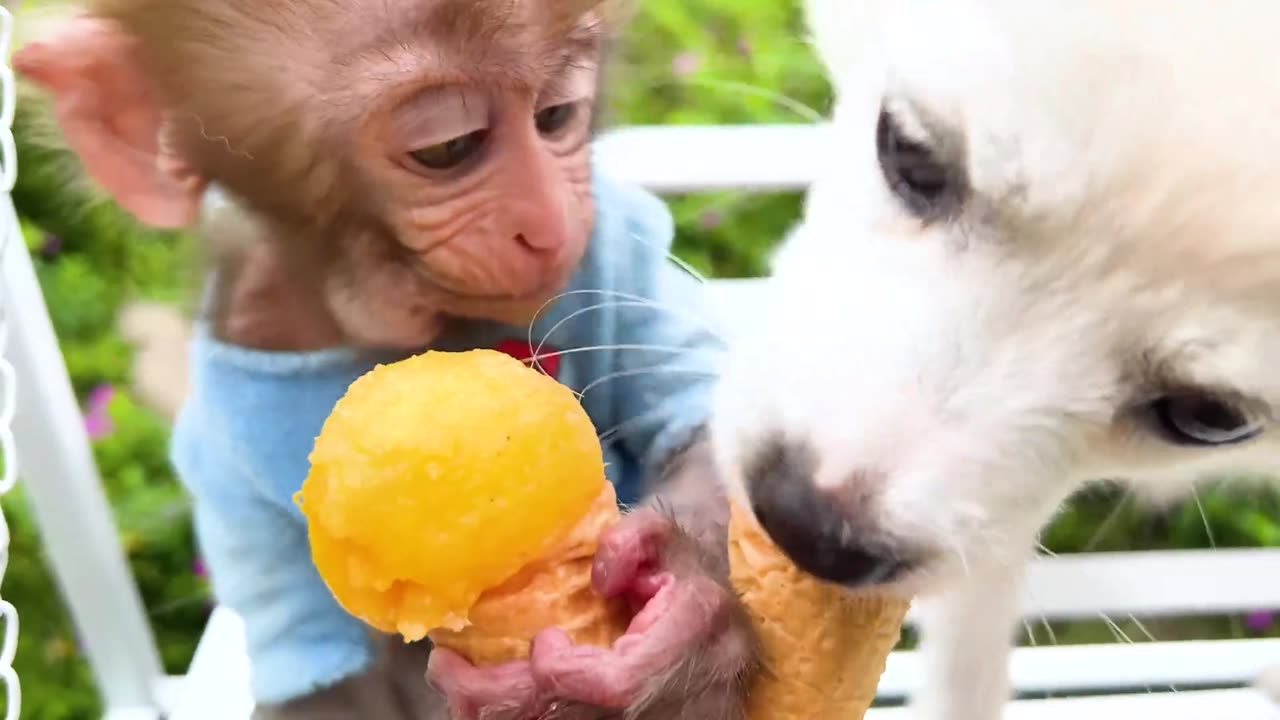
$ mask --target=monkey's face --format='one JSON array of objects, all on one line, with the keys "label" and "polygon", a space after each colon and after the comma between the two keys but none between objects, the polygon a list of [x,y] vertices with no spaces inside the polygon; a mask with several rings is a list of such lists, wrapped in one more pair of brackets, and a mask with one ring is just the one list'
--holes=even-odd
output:
[{"label": "monkey's face", "polygon": [[538,92],[477,84],[431,87],[372,117],[358,146],[365,151],[361,160],[375,188],[381,222],[340,240],[327,288],[332,308],[344,328],[357,339],[379,344],[416,345],[432,332],[441,314],[483,318],[516,323],[527,322],[544,303],[562,289],[583,256],[593,223],[589,146],[595,66],[583,63],[568,67]]},{"label": "monkey's face", "polygon": [[535,23],[490,36],[491,51],[510,62],[437,64],[421,51],[378,59],[361,71],[388,80],[355,131],[355,174],[367,179],[358,190],[373,219],[340,241],[326,287],[332,309],[345,330],[360,342],[414,346],[430,338],[443,314],[527,323],[538,309],[563,288],[583,256],[593,224],[589,143],[597,75],[597,50],[593,42],[571,42],[547,36]]}]

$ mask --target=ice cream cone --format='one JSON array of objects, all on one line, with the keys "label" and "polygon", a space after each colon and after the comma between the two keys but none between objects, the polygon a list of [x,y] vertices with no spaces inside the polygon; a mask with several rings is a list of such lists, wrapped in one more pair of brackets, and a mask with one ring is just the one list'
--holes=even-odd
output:
[{"label": "ice cream cone", "polygon": [[803,573],[773,544],[750,515],[735,505],[732,509],[729,542],[731,578],[749,612],[763,648],[764,665],[751,690],[748,701],[748,720],[861,720],[873,702],[888,656],[898,642],[910,600],[888,595],[854,595]]},{"label": "ice cream cone", "polygon": [[601,533],[620,518],[613,486],[607,483],[599,499],[562,545],[547,556],[531,564],[509,581],[484,593],[470,611],[470,625],[459,631],[442,629],[429,633],[431,641],[458,653],[476,665],[493,665],[528,657],[533,636],[547,627],[556,627],[566,632],[575,643],[608,647],[625,632],[629,618],[628,609],[621,600],[606,600],[593,591],[591,577],[593,560]]}]

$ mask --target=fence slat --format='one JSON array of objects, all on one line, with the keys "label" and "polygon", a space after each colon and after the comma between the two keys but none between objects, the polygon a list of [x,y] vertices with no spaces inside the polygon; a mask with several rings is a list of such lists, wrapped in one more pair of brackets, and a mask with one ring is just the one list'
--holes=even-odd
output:
[{"label": "fence slat", "polygon": [[[1140,695],[1015,702],[1005,710],[1004,720],[1151,720],[1280,720],[1280,711],[1260,693],[1248,690],[1230,690]],[[866,720],[914,720],[909,708],[872,709],[866,716]]]},{"label": "fence slat", "polygon": [[754,192],[799,191],[808,186],[816,176],[824,151],[829,152],[825,125],[793,124],[758,124],[754,125],[682,126],[631,126],[609,131],[595,141],[594,150],[598,165],[622,179],[639,184],[659,193],[685,193],[722,190],[738,190]]},{"label": "fence slat", "polygon": [[[1280,639],[1218,640],[1205,641],[1149,642],[1138,639],[1133,644],[1077,645],[1022,647],[1015,650],[1010,665],[1010,680],[1017,692],[1030,694],[1098,692],[1167,691],[1172,687],[1182,689],[1235,686],[1252,683],[1265,669],[1280,661]],[[898,652],[891,655],[878,690],[879,695],[888,698],[905,698],[918,690],[923,674],[922,658],[916,652]]]},{"label": "fence slat", "polygon": [[[1232,686],[1250,683],[1280,656],[1280,639],[1267,640],[1201,641],[1099,645],[1054,646],[1016,649],[1011,664],[1011,679],[1016,690],[1022,693],[1112,692],[1149,688],[1154,692],[1166,691],[1170,687]],[[178,705],[171,710],[170,720],[239,720],[247,718],[252,706],[242,620],[229,608],[216,609],[186,679]],[[891,654],[877,694],[884,699],[903,699],[919,688],[922,676],[921,659],[913,650]]]},{"label": "fence slat", "polygon": [[1145,617],[1228,614],[1280,608],[1280,548],[1230,550],[1160,551],[1066,555],[1033,563],[1025,605],[1028,615],[1086,619],[1109,613],[1118,620],[1130,613]]},{"label": "fence slat", "polygon": [[[106,706],[111,710],[153,708],[152,686],[162,669],[150,626],[123,551],[88,440],[82,417],[27,248],[20,236],[4,247],[0,301],[9,311],[9,356],[18,377],[17,402],[21,410],[14,419],[14,435],[22,462],[22,483],[35,515],[43,547],[52,562],[54,574],[70,611]],[[15,211],[7,194],[0,205],[0,222],[16,224]]]},{"label": "fence slat", "polygon": [[[0,304],[0,453],[3,457],[3,472],[0,476],[0,496],[5,496],[15,488],[20,468],[17,445],[12,426],[17,410],[17,374],[6,353],[9,337],[9,317],[13,311],[11,307]],[[17,178],[17,159],[12,129],[16,100],[16,90],[13,71],[7,64],[13,25],[13,15],[0,4],[0,192],[8,203]],[[0,681],[3,688],[5,720],[17,720],[22,714],[22,684],[14,665],[19,640],[20,626],[19,608],[7,600],[0,600]],[[0,214],[0,263],[4,257],[6,244],[22,242],[21,230],[13,213]],[[11,535],[5,515],[0,510],[0,585],[9,565]]]}]

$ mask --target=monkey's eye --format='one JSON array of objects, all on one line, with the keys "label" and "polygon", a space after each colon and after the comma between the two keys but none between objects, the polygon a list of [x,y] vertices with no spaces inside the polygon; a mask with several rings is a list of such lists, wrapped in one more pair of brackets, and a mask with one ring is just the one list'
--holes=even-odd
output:
[{"label": "monkey's eye", "polygon": [[914,216],[926,220],[933,220],[950,214],[957,209],[963,198],[963,178],[950,166],[938,158],[930,147],[907,137],[887,110],[882,110],[877,123],[876,136],[878,160],[885,180],[891,190]]},{"label": "monkey's eye", "polygon": [[1207,395],[1190,393],[1164,396],[1151,403],[1150,408],[1161,430],[1169,441],[1179,445],[1218,446],[1244,442],[1254,438],[1262,432],[1264,424],[1261,420],[1248,417],[1247,413],[1232,405]]},{"label": "monkey's eye", "polygon": [[425,167],[434,170],[447,170],[455,168],[469,159],[481,149],[488,137],[489,130],[482,129],[430,146],[413,151],[409,154],[413,159]]},{"label": "monkey's eye", "polygon": [[547,136],[556,134],[567,126],[577,115],[578,103],[565,103],[548,107],[538,112],[535,116],[535,124],[539,133]]}]

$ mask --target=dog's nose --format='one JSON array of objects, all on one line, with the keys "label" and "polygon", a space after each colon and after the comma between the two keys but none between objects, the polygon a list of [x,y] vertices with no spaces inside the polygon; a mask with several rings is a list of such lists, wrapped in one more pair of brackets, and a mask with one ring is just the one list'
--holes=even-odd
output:
[{"label": "dog's nose", "polygon": [[802,570],[820,579],[850,587],[869,585],[890,580],[901,567],[891,554],[858,541],[860,534],[842,508],[815,487],[811,470],[812,464],[803,452],[780,449],[761,458],[749,475],[748,488],[753,510],[762,527],[782,551]]},{"label": "dog's nose", "polygon": [[845,523],[830,502],[824,502],[809,483],[796,485],[778,485],[774,491],[753,494],[753,509],[761,525],[776,544],[802,570],[824,580],[851,587],[870,584],[887,579],[892,572],[894,563],[892,558],[860,546],[848,536],[857,534],[845,530]]}]

